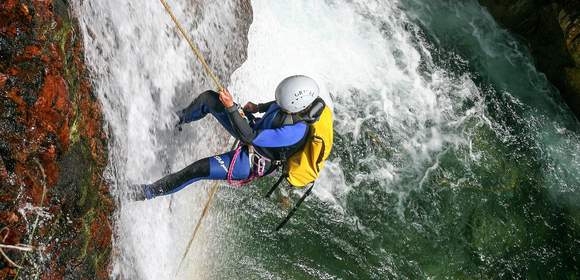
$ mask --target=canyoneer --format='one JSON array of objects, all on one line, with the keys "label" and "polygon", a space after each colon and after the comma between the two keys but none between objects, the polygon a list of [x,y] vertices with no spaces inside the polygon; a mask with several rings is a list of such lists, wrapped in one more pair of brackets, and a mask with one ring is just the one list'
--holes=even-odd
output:
[{"label": "canyoneer", "polygon": [[[210,114],[234,137],[239,141],[239,145],[231,151],[199,160],[177,172],[166,176],[150,184],[139,185],[134,198],[138,200],[144,200],[174,193],[199,180],[227,180],[230,185],[241,185],[271,173],[279,167],[283,168],[283,174],[276,186],[285,178],[291,185],[299,188],[310,185],[309,193],[323,166],[330,153],[333,141],[332,112],[319,95],[319,86],[312,78],[302,75],[294,75],[286,78],[280,82],[275,91],[275,101],[262,104],[256,104],[249,102],[242,108],[234,102],[231,94],[225,88],[219,92],[207,91],[201,94],[186,108],[178,112],[179,126],[191,122],[199,120]],[[256,117],[254,113],[263,113],[262,117]]]}]

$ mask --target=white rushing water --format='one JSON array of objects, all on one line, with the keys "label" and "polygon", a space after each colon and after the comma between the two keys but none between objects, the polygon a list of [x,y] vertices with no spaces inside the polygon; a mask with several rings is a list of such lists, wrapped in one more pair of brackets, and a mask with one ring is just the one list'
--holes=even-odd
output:
[{"label": "white rushing water", "polygon": [[[436,165],[436,159],[432,158],[448,144],[458,144],[468,142],[458,129],[472,116],[482,117],[478,89],[468,77],[449,77],[445,71],[433,66],[425,43],[414,37],[413,28],[399,8],[398,1],[302,1],[253,1],[254,19],[249,35],[248,60],[232,75],[232,90],[244,101],[257,97],[258,101],[267,101],[273,98],[270,94],[280,80],[289,75],[304,73],[313,77],[321,83],[324,95],[332,95],[335,100],[335,129],[338,133],[352,136],[355,143],[360,135],[361,127],[366,125],[379,131],[387,127],[391,134],[389,139],[377,132],[378,140],[398,151],[393,161],[386,161],[379,155],[370,155],[362,162],[369,168],[368,172],[357,174],[357,183],[370,179],[383,181],[389,190],[403,194],[409,190],[397,190],[397,185],[409,170],[428,172],[424,165]],[[335,159],[328,167],[315,191],[323,200],[338,202],[339,196],[358,184],[346,186],[340,165],[340,159]],[[458,110],[464,100],[473,100],[477,106],[463,110]],[[350,151],[355,157],[357,151]]]},{"label": "white rushing water", "polygon": [[[389,136],[377,132],[377,144],[388,146],[393,153],[389,162],[379,155],[365,155],[359,164],[367,171],[356,174],[354,184],[346,185],[339,156],[329,163],[315,192],[319,197],[341,208],[341,195],[365,180],[380,180],[388,191],[404,195],[409,191],[401,181],[416,180],[419,188],[422,182],[418,174],[426,174],[437,165],[437,154],[450,145],[467,145],[469,140],[462,130],[463,123],[472,119],[484,120],[478,90],[467,76],[453,77],[432,64],[428,50],[398,7],[397,1],[279,1],[253,0],[254,21],[249,34],[248,60],[233,74],[230,89],[241,103],[250,100],[261,102],[272,100],[274,87],[285,76],[301,73],[312,76],[320,82],[325,96],[333,96],[337,132],[356,143],[363,129],[389,132]],[[205,197],[204,183],[197,183],[175,195],[146,202],[129,202],[124,199],[128,184],[153,181],[198,159],[224,150],[225,136],[212,119],[199,122],[179,133],[173,131],[174,111],[188,105],[192,94],[211,87],[184,41],[176,35],[174,26],[158,1],[101,0],[80,2],[76,6],[84,35],[87,62],[94,76],[94,87],[102,104],[111,139],[109,174],[115,194],[120,200],[116,223],[113,278],[130,279],[172,279]],[[228,42],[240,40],[233,35],[233,1],[220,2],[204,1],[199,5],[180,0],[169,2],[208,57],[212,67],[222,74],[229,64],[223,57]],[[203,226],[205,234],[201,234],[179,279],[205,279],[229,250],[204,241],[219,224],[210,217]],[[354,151],[345,152],[353,157],[363,156]],[[471,100],[471,106],[463,106],[464,100]]]},{"label": "white rushing water", "polygon": [[[173,131],[175,120],[174,112],[187,106],[197,93],[212,87],[185,41],[177,35],[175,27],[159,1],[82,1],[75,3],[85,41],[86,61],[92,72],[95,89],[102,104],[111,142],[109,148],[109,178],[112,182],[113,194],[120,200],[116,217],[112,277],[124,279],[168,279],[177,269],[177,265],[193,229],[194,217],[198,217],[206,195],[203,187],[208,183],[200,183],[179,193],[175,199],[169,196],[146,202],[128,202],[126,196],[130,184],[151,182],[172,171],[176,171],[197,159],[223,150],[227,140],[225,133],[215,127],[216,123],[212,120],[205,120],[192,125],[180,133]],[[229,77],[222,77],[232,63],[223,56],[231,50],[242,48],[242,41],[234,31],[241,28],[235,17],[238,7],[235,1],[192,3],[184,1],[170,1],[173,9],[221,78],[227,81]],[[210,254],[211,247],[205,247],[202,235],[189,256],[197,262],[188,264],[180,276],[195,275],[202,277],[211,263]],[[205,225],[206,230],[211,230],[212,222],[209,218]]]}]

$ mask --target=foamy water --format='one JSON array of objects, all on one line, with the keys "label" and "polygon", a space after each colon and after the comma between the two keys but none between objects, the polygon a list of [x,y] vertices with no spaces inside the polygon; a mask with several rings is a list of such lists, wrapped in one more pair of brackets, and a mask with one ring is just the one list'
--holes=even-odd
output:
[{"label": "foamy water", "polygon": [[[205,198],[204,182],[179,193],[175,199],[169,196],[146,202],[130,202],[125,199],[130,184],[151,182],[172,171],[179,170],[195,160],[223,150],[228,138],[223,131],[216,128],[214,121],[206,120],[187,127],[180,133],[172,130],[176,120],[174,112],[187,106],[197,94],[212,87],[184,40],[177,35],[175,27],[159,1],[85,1],[76,4],[76,11],[79,15],[85,41],[86,59],[94,78],[94,87],[103,106],[104,115],[110,132],[109,177],[112,181],[113,194],[122,202],[117,206],[113,278],[132,279],[166,279],[176,272],[177,266],[193,228],[194,218],[198,216]],[[223,75],[233,62],[223,56],[233,48],[241,48],[243,42],[232,30],[238,27],[234,11],[239,8],[231,1],[195,5],[180,1],[170,1],[174,11],[212,65],[218,75],[226,82],[229,77]],[[199,260],[184,268],[183,275],[202,275],[212,261],[204,253],[203,239],[192,249],[191,258]],[[211,221],[206,227],[211,228]]]},{"label": "foamy water", "polygon": [[[433,155],[442,150],[446,144],[465,143],[465,139],[455,128],[471,116],[481,114],[476,107],[465,110],[456,110],[455,99],[469,99],[478,102],[480,92],[467,77],[453,79],[429,62],[430,55],[423,43],[408,30],[409,24],[397,1],[356,1],[352,3],[313,1],[253,1],[255,15],[254,22],[250,29],[248,59],[232,76],[232,89],[243,101],[255,98],[259,101],[272,100],[272,89],[286,76],[301,73],[315,77],[321,84],[325,96],[331,95],[335,101],[335,128],[338,133],[351,134],[355,143],[360,135],[361,125],[380,128],[388,125],[392,137],[387,144],[399,151],[396,162],[385,161],[380,155],[367,155],[363,163],[370,168],[370,172],[357,174],[357,182],[370,178],[385,180],[384,186],[392,191],[408,192],[408,189],[397,190],[397,183],[410,165],[422,170],[425,162],[433,162]],[[339,157],[324,172],[318,188],[314,192],[326,200],[337,201],[337,197],[352,187],[344,184]],[[384,142],[383,135],[379,135],[377,141]]]},{"label": "foamy water", "polygon": [[[239,103],[271,101],[276,84],[287,75],[307,74],[319,82],[324,97],[333,108],[337,143],[331,160],[322,174],[306,209],[317,209],[327,219],[314,221],[326,231],[312,226],[312,218],[305,209],[292,221],[302,227],[292,235],[271,235],[268,230],[284,211],[258,195],[247,196],[255,190],[222,191],[193,248],[177,279],[199,279],[229,277],[252,277],[274,279],[309,277],[331,279],[343,272],[326,268],[306,256],[309,246],[300,236],[323,237],[320,249],[339,248],[349,257],[358,258],[363,251],[379,259],[377,266],[367,269],[370,276],[397,275],[397,253],[376,240],[389,228],[378,231],[357,213],[349,199],[349,192],[372,198],[387,194],[396,198],[379,210],[371,202],[363,209],[398,217],[391,221],[409,236],[426,231],[441,233],[444,224],[436,221],[404,220],[417,211],[406,198],[443,178],[436,186],[487,188],[486,181],[476,181],[478,168],[497,155],[491,147],[503,147],[508,140],[501,125],[488,115],[484,98],[485,93],[468,71],[454,71],[434,61],[432,46],[398,1],[279,1],[253,0],[254,20],[250,29],[247,61],[232,74],[229,88]],[[93,71],[95,88],[103,105],[111,139],[109,174],[115,194],[120,200],[116,223],[113,279],[169,279],[173,277],[206,196],[205,183],[197,183],[176,194],[146,202],[129,202],[124,199],[128,184],[153,181],[202,157],[224,151],[227,137],[212,119],[198,122],[178,133],[173,130],[175,110],[185,107],[196,93],[212,86],[158,2],[112,1],[86,1],[77,5],[85,40],[87,62]],[[193,4],[180,0],[169,2],[207,56],[212,67],[223,76],[229,65],[222,54],[234,48],[243,47],[234,33],[235,2]],[[379,247],[365,251],[346,241],[343,235],[358,235]],[[458,161],[468,170],[454,181],[453,173]],[[343,232],[330,232],[333,223],[344,225]],[[558,143],[567,147],[575,141],[573,137]],[[442,161],[449,154],[456,155],[452,164]],[[457,55],[452,59],[456,64],[469,63]],[[303,250],[304,258],[292,254],[292,249]],[[546,136],[530,136],[540,139],[554,137],[549,129]],[[404,257],[401,266],[415,264]],[[346,256],[335,253],[336,263]],[[482,41],[488,35],[475,32]],[[255,243],[260,245],[249,249],[243,246]],[[290,237],[294,245],[284,248]],[[573,155],[567,161],[578,162]]]}]

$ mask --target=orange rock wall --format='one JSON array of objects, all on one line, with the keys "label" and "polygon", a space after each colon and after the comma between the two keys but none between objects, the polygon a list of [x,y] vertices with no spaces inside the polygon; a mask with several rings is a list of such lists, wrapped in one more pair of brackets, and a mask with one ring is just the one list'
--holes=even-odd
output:
[{"label": "orange rock wall", "polygon": [[[4,250],[9,257],[24,268],[18,269],[0,257],[0,279],[10,279],[18,275],[19,279],[41,278],[46,279],[107,279],[112,235],[110,216],[114,209],[102,174],[107,162],[106,139],[99,103],[92,90],[84,64],[81,35],[76,20],[70,16],[68,3],[63,0],[2,0],[0,4],[0,233],[0,244],[31,244],[40,248],[31,253],[25,253],[15,250]],[[41,214],[37,228],[33,227],[37,214]]]}]

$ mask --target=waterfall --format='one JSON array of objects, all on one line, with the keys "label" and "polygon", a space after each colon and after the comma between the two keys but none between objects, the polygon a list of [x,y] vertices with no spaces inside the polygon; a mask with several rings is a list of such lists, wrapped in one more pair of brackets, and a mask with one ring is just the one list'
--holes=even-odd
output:
[{"label": "waterfall", "polygon": [[[314,192],[287,227],[277,234],[270,231],[288,210],[278,202],[284,193],[294,200],[300,191],[284,191],[271,199],[261,198],[271,178],[239,190],[223,186],[178,279],[365,279],[445,277],[451,275],[488,278],[526,276],[533,267],[559,267],[561,271],[573,270],[572,258],[579,231],[573,208],[579,197],[580,127],[544,78],[534,69],[525,49],[508,33],[500,28],[475,1],[384,1],[372,0],[284,1],[252,0],[253,22],[245,38],[243,1],[174,1],[170,4],[239,103],[271,101],[276,84],[287,75],[306,74],[316,79],[334,112],[336,145]],[[103,107],[110,135],[110,161],[108,178],[120,203],[116,219],[113,279],[168,279],[173,277],[205,198],[207,182],[197,183],[173,195],[145,202],[126,201],[127,185],[153,181],[200,158],[224,151],[228,137],[210,117],[187,127],[181,132],[174,131],[175,111],[186,106],[196,94],[212,86],[158,1],[81,1],[76,6],[85,39],[86,60],[93,74],[94,86]]]},{"label": "waterfall", "polygon": [[[187,106],[197,94],[212,87],[185,41],[176,32],[174,24],[158,1],[112,1],[81,1],[76,7],[85,41],[86,61],[92,72],[95,90],[102,104],[110,138],[109,153],[109,176],[114,195],[120,202],[116,216],[115,244],[113,278],[132,279],[166,279],[176,271],[178,263],[188,241],[206,195],[203,182],[180,193],[178,197],[169,196],[146,202],[132,202],[125,200],[130,185],[154,181],[171,171],[175,171],[198,159],[224,150],[227,145],[227,135],[217,127],[213,120],[205,120],[189,126],[181,132],[174,130],[176,119],[174,112]],[[220,78],[227,82],[232,69],[244,59],[246,45],[244,27],[252,20],[248,10],[244,12],[243,1],[230,1],[190,3],[172,0],[171,4],[177,16],[196,42]],[[211,247],[205,247],[200,239],[189,257],[198,261],[187,266],[181,276],[202,274],[212,265]],[[212,226],[210,217],[205,226],[209,230]]]}]

